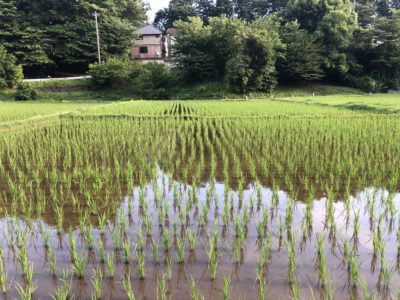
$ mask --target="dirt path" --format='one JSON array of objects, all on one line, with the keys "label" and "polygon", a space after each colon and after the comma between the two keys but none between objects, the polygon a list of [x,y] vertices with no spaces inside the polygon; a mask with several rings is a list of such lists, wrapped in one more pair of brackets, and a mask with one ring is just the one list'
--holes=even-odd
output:
[{"label": "dirt path", "polygon": [[92,109],[97,108],[104,106],[112,105],[113,103],[102,104],[98,103],[100,104],[89,107],[78,108],[74,110],[63,111],[50,114],[42,115],[37,115],[24,119],[5,122],[0,122],[0,134],[3,133],[14,132],[20,130],[28,129],[46,126],[57,123],[60,119],[61,116],[82,111],[88,111]]},{"label": "dirt path", "polygon": [[60,112],[52,114],[44,115],[38,115],[25,119],[21,120],[13,121],[14,125],[7,125],[7,123],[5,123],[5,125],[0,123],[0,134],[3,133],[14,132],[20,130],[45,126],[56,123],[59,121],[59,117],[70,113],[74,111],[63,111],[65,112]]}]

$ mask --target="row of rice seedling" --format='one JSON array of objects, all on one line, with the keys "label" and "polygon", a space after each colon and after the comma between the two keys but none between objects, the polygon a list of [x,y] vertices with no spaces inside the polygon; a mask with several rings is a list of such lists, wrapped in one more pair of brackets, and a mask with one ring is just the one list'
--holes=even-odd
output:
[{"label": "row of rice seedling", "polygon": [[[251,118],[183,118],[184,114],[204,112],[204,103],[150,103],[141,108],[140,115],[151,115],[152,106],[161,114],[181,109],[181,118],[112,118],[112,106],[99,118],[70,116],[61,120],[59,125],[5,134],[0,137],[0,288],[6,297],[67,299],[72,297],[99,299],[115,298],[208,299],[304,298],[393,297],[397,295],[400,261],[399,185],[400,163],[399,148],[400,122],[395,116],[357,115],[351,118],[338,114],[323,117],[311,114],[303,117]],[[228,104],[228,112],[236,103]],[[213,115],[225,115],[221,110]]]}]

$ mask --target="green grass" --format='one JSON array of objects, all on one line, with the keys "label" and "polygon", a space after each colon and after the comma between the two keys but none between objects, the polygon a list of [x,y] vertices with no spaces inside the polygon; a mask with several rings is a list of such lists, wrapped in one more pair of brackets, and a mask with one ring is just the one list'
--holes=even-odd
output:
[{"label": "green grass", "polygon": [[400,113],[400,95],[380,94],[375,94],[373,95],[349,95],[345,96],[341,95],[337,95],[309,97],[293,97],[295,98],[288,97],[281,99],[284,100],[299,103],[315,104],[323,106],[327,106],[340,108],[344,108],[349,110],[369,112],[390,113]]},{"label": "green grass", "polygon": [[82,112],[95,106],[104,105],[103,103],[95,102],[70,102],[66,103],[54,102],[16,102],[0,101],[0,128],[3,127],[12,126],[27,122],[34,122],[43,119],[50,119],[56,117],[60,114],[71,112]]},{"label": "green grass", "polygon": [[[229,91],[224,83],[220,82],[213,82],[201,84],[177,86],[170,89],[170,99],[179,100],[204,100],[233,99],[259,99],[283,97],[334,95],[347,95],[362,94],[359,90],[347,87],[332,85],[324,83],[305,83],[294,85],[286,85],[278,86],[271,94],[256,92],[252,92],[247,95],[233,93]],[[134,90],[130,89],[122,90],[106,90],[96,91],[90,89],[90,80],[82,80],[60,81],[59,80],[29,83],[38,93],[38,100],[45,101],[100,101],[133,100],[142,100],[141,96],[135,95]],[[0,101],[8,101],[13,100],[14,94],[13,90],[0,91]]]}]

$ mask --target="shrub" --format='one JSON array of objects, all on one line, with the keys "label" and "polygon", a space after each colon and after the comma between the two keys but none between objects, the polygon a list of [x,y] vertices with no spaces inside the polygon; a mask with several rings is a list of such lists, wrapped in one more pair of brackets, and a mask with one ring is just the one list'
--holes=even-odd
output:
[{"label": "shrub", "polygon": [[17,86],[14,98],[18,101],[22,101],[33,100],[37,98],[37,93],[35,89],[28,85],[27,84],[19,83]]},{"label": "shrub", "polygon": [[370,76],[359,76],[361,77],[353,76],[348,76],[348,78],[347,79],[351,86],[363,90],[364,92],[375,93],[383,91],[386,87],[384,81],[384,80],[374,78]]},{"label": "shrub", "polygon": [[154,63],[149,63],[141,65],[139,72],[135,69],[133,73],[132,77],[134,77],[133,82],[133,86],[137,94],[142,97],[148,99],[155,99],[160,100],[169,98],[169,90],[171,86],[172,82],[172,77],[171,72],[169,68],[162,64]]},{"label": "shrub", "polygon": [[117,58],[110,58],[105,62],[101,64],[96,63],[89,66],[89,73],[92,77],[91,82],[92,87],[96,89],[107,88],[123,88],[128,86],[130,81],[130,75],[135,66],[136,65],[128,60]]},{"label": "shrub", "polygon": [[0,45],[0,90],[6,88],[10,88],[14,87],[17,83],[21,81],[23,77],[22,71],[22,67],[16,64],[16,59],[13,55],[9,53]]}]

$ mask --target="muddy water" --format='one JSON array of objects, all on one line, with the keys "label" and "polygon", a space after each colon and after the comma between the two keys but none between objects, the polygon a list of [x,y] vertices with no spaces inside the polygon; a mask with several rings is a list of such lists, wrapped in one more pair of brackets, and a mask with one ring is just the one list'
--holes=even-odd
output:
[{"label": "muddy water", "polygon": [[[223,276],[231,276],[231,299],[258,299],[257,269],[260,242],[258,238],[256,226],[264,207],[269,210],[268,231],[272,236],[271,256],[264,273],[267,284],[267,299],[286,299],[292,296],[288,279],[288,256],[285,243],[287,232],[284,225],[288,196],[285,191],[278,191],[278,203],[274,202],[274,193],[269,187],[261,187],[261,199],[258,200],[256,186],[247,185],[241,202],[237,191],[229,190],[228,201],[232,196],[234,205],[227,228],[222,225],[222,216],[225,200],[224,185],[219,182],[202,184],[198,190],[199,207],[209,204],[208,225],[202,228],[192,209],[187,218],[187,222],[183,229],[178,225],[177,235],[179,239],[184,229],[191,227],[198,235],[195,251],[190,251],[186,241],[185,263],[178,264],[175,247],[165,252],[162,243],[162,232],[169,229],[172,242],[174,238],[173,220],[178,214],[174,199],[178,189],[184,204],[189,197],[191,186],[185,183],[175,181],[158,169],[157,186],[154,181],[145,187],[145,197],[149,203],[149,214],[153,220],[152,236],[143,233],[145,260],[145,280],[139,280],[133,246],[138,242],[138,230],[143,222],[139,206],[140,188],[136,187],[120,200],[119,212],[116,218],[109,220],[105,233],[101,235],[97,226],[93,226],[94,249],[90,250],[76,226],[73,233],[77,243],[77,253],[85,257],[85,275],[82,280],[69,275],[74,299],[90,299],[93,291],[92,276],[94,268],[100,268],[105,275],[103,280],[102,299],[127,299],[120,277],[130,274],[135,295],[139,299],[156,299],[157,279],[167,273],[167,259],[172,260],[172,277],[167,282],[168,296],[172,299],[190,299],[190,281],[193,277],[205,299],[222,299]],[[312,230],[303,238],[302,223],[307,205],[301,201],[295,201],[293,209],[293,220],[291,231],[296,237],[295,255],[297,280],[301,299],[309,299],[312,291],[317,298],[320,292],[317,265],[316,233],[325,235],[324,247],[329,280],[333,282],[335,299],[347,299],[352,295],[363,299],[360,285],[357,290],[350,287],[348,268],[343,257],[343,246],[346,239],[350,245],[356,245],[360,277],[366,280],[370,291],[375,291],[379,297],[389,298],[397,293],[397,286],[400,282],[398,264],[396,231],[399,225],[397,212],[392,219],[386,205],[388,192],[378,189],[366,188],[355,193],[350,199],[351,211],[347,213],[345,203],[337,200],[333,204],[337,233],[329,239],[329,229],[325,225],[326,198],[315,199],[312,203]],[[16,283],[25,284],[17,258],[18,252],[15,232],[27,231],[26,244],[28,259],[34,265],[34,280],[37,286],[33,299],[48,299],[62,283],[60,279],[63,270],[71,272],[72,267],[68,232],[58,233],[54,225],[42,220],[22,220],[5,216],[0,221],[0,243],[4,250],[4,260],[8,283],[12,287],[3,298],[8,299],[18,298]],[[382,239],[385,243],[385,259],[392,275],[389,291],[381,287],[380,256],[373,257],[372,235],[369,208],[371,199],[375,199],[374,220],[382,213],[385,217],[381,222]],[[242,214],[243,209],[247,209],[250,217],[245,245],[239,263],[233,263],[232,248],[235,240],[234,217]],[[209,235],[213,231],[215,217],[217,221],[219,245],[218,252],[219,264],[216,281],[209,278],[207,252]],[[125,264],[121,249],[115,251],[113,243],[113,231],[116,224],[125,222],[126,234],[132,242],[130,264]],[[98,244],[100,237],[105,242],[107,254],[115,254],[115,278],[108,277],[106,264],[100,262]],[[165,200],[169,205],[168,221],[159,227],[157,203],[153,187],[158,186],[160,195],[164,189]],[[47,228],[51,233],[51,246],[57,258],[57,275],[51,276],[48,250],[44,248],[41,227]],[[153,261],[151,243],[160,243],[161,264],[157,264]],[[359,228],[358,241],[354,241],[354,216],[359,211]],[[398,212],[400,194],[395,194],[393,200]],[[281,221],[283,225],[283,237],[278,233]],[[214,196],[209,197],[211,186],[214,186]]]}]

